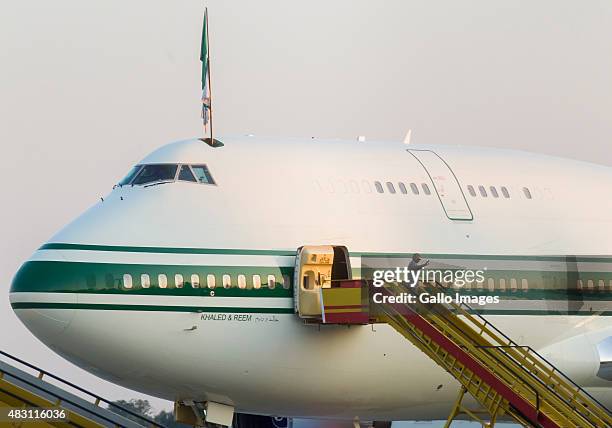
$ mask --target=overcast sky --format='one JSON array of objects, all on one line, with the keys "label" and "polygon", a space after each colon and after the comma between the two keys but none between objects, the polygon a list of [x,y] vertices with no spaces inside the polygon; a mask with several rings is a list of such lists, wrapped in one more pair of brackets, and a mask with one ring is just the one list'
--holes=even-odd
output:
[{"label": "overcast sky", "polygon": [[[520,148],[612,165],[612,54],[612,1],[431,1],[356,1],[225,1],[209,1],[215,127],[218,133],[353,138],[400,140],[410,127],[414,143],[475,145]],[[11,278],[22,262],[57,230],[105,194],[133,163],[160,145],[173,140],[200,135],[200,81],[199,48],[203,2],[196,0],[168,1],[134,0],[32,0],[3,3],[0,19],[0,151],[3,174],[0,253],[0,342],[3,349],[115,399],[134,395],[74,368],[34,339],[13,315],[6,297]]]}]

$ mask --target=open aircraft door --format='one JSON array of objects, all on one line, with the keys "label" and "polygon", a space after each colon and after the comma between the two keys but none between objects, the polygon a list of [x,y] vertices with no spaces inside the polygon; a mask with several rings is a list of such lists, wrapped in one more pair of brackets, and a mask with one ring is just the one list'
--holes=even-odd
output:
[{"label": "open aircraft door", "polygon": [[450,167],[439,155],[432,151],[428,150],[414,150],[408,149],[407,151],[414,156],[419,163],[423,166],[430,178],[447,217],[452,220],[473,220],[473,215],[457,178]]},{"label": "open aircraft door", "polygon": [[342,246],[303,246],[298,249],[295,262],[294,295],[295,309],[301,318],[322,318],[321,288],[332,288],[333,283],[352,278],[348,250]]}]

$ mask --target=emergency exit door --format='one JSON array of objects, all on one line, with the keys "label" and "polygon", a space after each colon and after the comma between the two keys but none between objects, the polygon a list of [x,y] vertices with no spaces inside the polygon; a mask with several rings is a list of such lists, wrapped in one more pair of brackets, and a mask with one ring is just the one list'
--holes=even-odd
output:
[{"label": "emergency exit door", "polygon": [[410,150],[409,148],[408,152],[413,155],[426,171],[430,178],[447,217],[452,220],[473,220],[473,215],[458,181],[455,175],[448,164],[438,155],[434,152],[429,150]]}]

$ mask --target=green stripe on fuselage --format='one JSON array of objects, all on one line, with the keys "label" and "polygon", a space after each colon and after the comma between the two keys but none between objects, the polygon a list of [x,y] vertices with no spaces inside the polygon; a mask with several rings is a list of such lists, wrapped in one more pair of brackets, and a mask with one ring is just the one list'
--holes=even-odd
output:
[{"label": "green stripe on fuselage", "polygon": [[296,251],[270,250],[246,249],[219,249],[197,248],[159,247],[137,246],[114,246],[100,245],[78,244],[56,243],[46,243],[38,249],[43,250],[53,249],[62,250],[77,250],[98,251],[121,252],[148,253],[177,254],[207,254],[230,255],[266,255],[289,256],[295,256]]},{"label": "green stripe on fuselage", "polygon": [[[204,254],[227,255],[259,255],[296,256],[296,250],[250,249],[195,248],[191,247],[164,247],[142,246],[119,246],[65,243],[48,243],[41,246],[40,250],[56,249],[61,250],[75,250],[121,252],[143,253],[178,254]],[[612,256],[595,255],[591,256],[553,255],[548,256],[542,255],[496,255],[474,254],[432,254],[422,253],[423,257],[434,259],[454,259],[477,260],[538,261],[575,263],[576,262],[612,263]],[[413,253],[362,252],[361,252],[350,252],[351,257],[377,257],[400,258],[411,258]]]},{"label": "green stripe on fuselage", "polygon": [[251,313],[274,314],[293,314],[295,309],[291,308],[232,307],[210,307],[188,306],[164,305],[136,305],[126,304],[66,303],[44,302],[16,302],[11,303],[12,309],[74,309],[97,310],[139,311],[176,312],[201,313]]},{"label": "green stripe on fuselage", "polygon": [[[10,292],[83,293],[105,295],[208,296],[253,298],[258,297],[293,298],[293,266],[273,266],[273,258],[269,266],[240,266],[106,263],[56,261],[30,261],[25,263],[16,275]],[[578,272],[576,262],[612,263],[612,257],[596,256],[501,256],[446,254],[427,254],[426,258],[456,260],[456,268],[460,268],[461,260],[482,260],[484,266],[487,261],[502,261],[562,262],[562,271],[541,271],[532,269],[487,269],[485,278],[494,280],[495,289],[490,291],[486,280],[482,287],[461,290],[461,294],[478,295],[499,295],[504,302],[516,302],[516,306],[504,309],[485,309],[481,313],[512,315],[611,315],[610,311],[593,311],[586,302],[606,302],[612,300],[612,274],[610,266],[601,265],[601,271],[595,271],[592,264],[589,272]],[[243,308],[120,304],[106,303],[39,303],[18,302],[13,304],[14,309],[37,308],[67,308],[78,309],[195,312],[274,313],[293,313],[293,309],[247,307]],[[42,250],[67,250],[173,254],[202,254],[236,256],[294,256],[296,251],[274,250],[217,249],[116,246],[51,243],[43,245]],[[410,253],[365,253],[350,253],[353,257],[394,258],[410,258]],[[158,279],[159,274],[166,274],[168,281],[168,288],[159,288]],[[126,289],[123,283],[123,274],[132,275],[133,288]],[[216,286],[214,290],[207,288],[206,277],[211,274],[215,276]],[[530,309],[524,301],[547,301],[546,305]],[[181,274],[184,279],[183,288],[177,288],[174,283],[174,274]],[[149,274],[151,284],[149,288],[142,288],[141,274]],[[222,277],[225,273],[231,277],[231,288],[222,288]],[[242,289],[237,286],[238,275],[245,275],[247,287]],[[274,275],[277,285],[272,289],[267,287],[267,275]],[[253,289],[253,274],[261,277],[261,288]],[[193,274],[199,275],[200,287],[194,288],[190,281]],[[281,285],[282,277],[290,278],[286,289]],[[523,290],[521,280],[528,281],[528,290]],[[361,269],[357,268],[352,270],[355,277],[359,276]],[[505,280],[505,290],[499,288],[501,278]],[[577,287],[578,280],[583,282],[582,290]]]},{"label": "green stripe on fuselage", "polygon": [[[212,290],[206,286],[207,275],[214,275],[216,284],[214,294],[218,297],[293,297],[293,267],[263,266],[212,266],[133,264],[52,261],[29,261],[24,264],[16,275],[12,283],[11,292],[49,292],[135,295],[210,296]],[[505,279],[506,285],[504,291],[498,287],[491,291],[486,284],[481,288],[461,289],[461,294],[478,295],[498,295],[505,300],[612,301],[612,291],[608,286],[604,289],[581,290],[568,286],[569,281],[576,281],[577,277],[586,285],[590,279],[596,287],[599,280],[605,280],[606,286],[612,279],[612,272],[575,272],[568,276],[567,272],[552,272],[496,270],[487,270],[487,278],[493,278],[497,286],[501,279]],[[185,280],[182,288],[177,288],[174,283],[174,274],[181,274]],[[167,276],[168,288],[159,288],[158,277],[161,273]],[[142,273],[150,276],[150,288],[143,288],[141,282]],[[228,274],[231,279],[231,288],[222,288],[222,276]],[[130,274],[132,278],[132,288],[124,288],[124,274]],[[273,275],[277,281],[273,290],[267,286],[267,275]],[[242,289],[237,286],[238,275],[244,275],[246,280],[246,288]],[[190,282],[192,274],[198,274],[200,287],[194,288]],[[259,275],[261,280],[261,288],[257,289],[253,288],[253,275]],[[527,290],[520,289],[522,279],[527,279],[529,286]],[[285,289],[281,284],[283,278],[290,280]],[[516,279],[515,288],[511,288],[511,278]]]},{"label": "green stripe on fuselage", "polygon": [[[120,311],[168,312],[195,313],[224,313],[253,314],[294,314],[294,308],[270,308],[248,307],[207,307],[164,305],[141,305],[119,304],[102,304],[66,303],[44,302],[15,302],[10,304],[14,310],[27,309],[66,309],[89,310]],[[545,310],[513,309],[504,310],[486,309],[474,310],[473,308],[472,313],[478,313],[484,315],[510,315],[515,316],[519,315],[542,316],[557,316],[561,315],[568,316],[612,316],[612,311],[604,311],[598,312],[569,310],[571,311]]]},{"label": "green stripe on fuselage", "polygon": [[[46,261],[29,261],[24,264],[16,274],[11,287],[11,292],[50,292],[73,293],[161,295],[186,296],[210,296],[211,290],[206,285],[206,277],[210,274],[215,275],[216,283],[214,294],[218,297],[292,297],[291,287],[285,289],[281,284],[283,275],[291,278],[294,268],[274,267],[225,266],[158,265]],[[176,288],[173,277],[177,274],[181,274],[185,280],[182,288]],[[238,288],[237,279],[240,274],[246,275],[247,289]],[[133,277],[131,289],[124,288],[123,274],[129,274]],[[148,274],[150,279],[150,288],[143,288],[141,282],[141,274]],[[231,288],[222,288],[222,277],[226,274],[231,276]],[[167,288],[159,288],[158,277],[161,273],[167,276]],[[267,286],[267,275],[274,275],[277,282],[273,290]],[[260,275],[262,286],[258,289],[252,288],[254,274]],[[200,277],[200,287],[192,288],[191,277],[194,273]]]}]

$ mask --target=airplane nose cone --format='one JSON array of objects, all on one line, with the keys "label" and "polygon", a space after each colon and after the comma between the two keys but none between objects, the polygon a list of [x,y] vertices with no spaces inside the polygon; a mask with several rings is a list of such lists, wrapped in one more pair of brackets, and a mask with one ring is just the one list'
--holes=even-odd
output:
[{"label": "airplane nose cone", "polygon": [[67,329],[75,314],[74,306],[77,301],[77,294],[66,292],[66,286],[70,280],[62,274],[61,270],[51,266],[49,262],[29,260],[19,270],[12,281],[9,299],[14,312],[21,321],[36,337],[49,346],[53,346],[60,335]]}]

